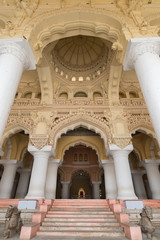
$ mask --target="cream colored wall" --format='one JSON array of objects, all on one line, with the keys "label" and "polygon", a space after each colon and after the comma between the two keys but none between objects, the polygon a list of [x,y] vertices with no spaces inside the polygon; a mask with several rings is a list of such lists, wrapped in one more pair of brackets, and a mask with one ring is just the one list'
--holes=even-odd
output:
[{"label": "cream colored wall", "polygon": [[[3,137],[1,141],[1,146],[5,152],[4,158],[7,153],[6,139],[12,134],[18,130],[23,129],[30,134],[30,143],[39,148],[39,138],[46,144],[53,145],[56,157],[62,159],[64,152],[70,145],[74,145],[76,141],[83,141],[87,144],[91,144],[97,151],[101,159],[106,159],[106,150],[109,143],[114,143],[121,147],[124,147],[131,142],[131,134],[138,129],[142,129],[156,137],[152,125],[140,88],[135,72],[123,72],[123,61],[127,44],[130,38],[158,36],[160,31],[159,19],[160,11],[160,2],[155,0],[150,4],[146,1],[134,1],[135,5],[132,5],[133,1],[117,0],[110,1],[98,0],[69,1],[67,0],[56,1],[38,0],[22,1],[0,0],[0,38],[13,38],[25,36],[31,45],[34,54],[37,60],[37,69],[34,71],[26,71],[22,76]],[[108,70],[95,80],[83,86],[80,84],[67,83],[64,79],[56,74],[53,67],[53,62],[50,54],[58,41],[63,38],[76,36],[80,34],[86,36],[100,37],[110,49],[111,58],[108,62]],[[89,128],[100,133],[102,139],[97,140],[85,137],[81,140],[80,138],[64,140],[63,137],[58,140],[64,130],[75,128],[77,124],[81,125],[85,124]],[[27,146],[27,140],[13,136],[11,140],[13,147],[11,158],[20,160],[22,153]],[[151,141],[142,139],[147,145],[141,144],[138,137],[133,139],[133,143],[136,149],[142,154],[142,159],[151,157],[149,152]],[[80,89],[80,88],[88,93],[88,98],[77,99],[73,97],[74,93]],[[129,97],[129,91],[135,91],[140,96],[134,99]],[[93,93],[98,90],[103,96],[93,100]],[[68,99],[58,97],[61,92],[67,92]],[[120,99],[119,94],[120,90],[126,94],[126,98]],[[158,157],[158,147],[155,148],[156,156]]]}]

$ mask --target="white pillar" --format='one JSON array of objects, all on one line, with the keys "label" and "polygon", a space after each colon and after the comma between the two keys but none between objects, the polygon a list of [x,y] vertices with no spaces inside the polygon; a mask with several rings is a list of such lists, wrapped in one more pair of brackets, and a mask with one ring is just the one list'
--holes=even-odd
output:
[{"label": "white pillar", "polygon": [[155,38],[145,38],[131,39],[128,45],[125,59],[124,64],[124,70],[135,70],[139,81],[144,98],[151,118],[153,125],[155,131],[160,145],[160,126],[159,122],[160,110],[160,59],[160,39],[159,37]]},{"label": "white pillar", "polygon": [[27,41],[23,38],[21,39],[0,39],[0,74],[1,78],[0,85],[0,140],[1,139],[10,111],[10,109],[13,103],[18,86],[21,76],[24,70],[28,70],[35,69],[35,66],[36,62],[31,49]]},{"label": "white pillar", "polygon": [[136,170],[132,170],[132,176],[135,189],[135,192],[138,198],[141,199],[147,199],[146,191],[144,185],[143,179],[142,178],[142,174],[144,174],[143,172]]},{"label": "white pillar", "polygon": [[104,175],[105,185],[106,199],[116,199],[117,197],[117,186],[115,173],[115,169],[113,160],[102,160],[102,165],[104,169]]},{"label": "white pillar", "polygon": [[148,159],[144,160],[145,164],[144,165],[146,169],[148,179],[150,188],[151,190],[152,195],[152,199],[160,199],[160,178],[159,165],[160,163],[158,161],[154,160],[149,160]]},{"label": "white pillar", "polygon": [[46,198],[49,199],[54,199],[56,198],[56,194],[57,180],[57,173],[60,162],[60,159],[49,159],[48,166],[46,182]]},{"label": "white pillar", "polygon": [[93,189],[93,199],[100,199],[100,186],[101,182],[97,182],[93,181],[92,183]]},{"label": "white pillar", "polygon": [[11,197],[11,194],[14,181],[16,172],[18,165],[18,161],[16,160],[1,160],[0,162],[3,164],[4,168],[4,169],[0,184],[0,198],[6,199]]},{"label": "white pillar", "polygon": [[117,200],[118,199],[137,199],[136,194],[135,196],[134,189],[131,174],[128,158],[129,153],[133,150],[133,146],[131,145],[126,146],[124,149],[119,148],[119,147],[114,144],[112,144],[108,147],[110,148],[110,152],[113,158],[114,162],[116,177],[118,192]]},{"label": "white pillar", "polygon": [[69,195],[70,183],[69,181],[65,182],[64,181],[60,183],[62,183],[62,199],[69,199]]},{"label": "white pillar", "polygon": [[31,171],[30,169],[21,169],[18,171],[20,174],[20,178],[19,180],[17,189],[15,198],[25,198],[25,197],[27,193],[29,181],[30,177]]},{"label": "white pillar", "polygon": [[52,147],[50,146],[46,146],[44,147],[40,150],[36,149],[34,146],[30,146],[29,145],[28,150],[34,157],[33,167],[32,170],[30,183],[28,193],[26,197],[26,199],[41,199],[45,198],[45,192],[46,176],[47,172],[48,162],[49,157],[51,154]]}]

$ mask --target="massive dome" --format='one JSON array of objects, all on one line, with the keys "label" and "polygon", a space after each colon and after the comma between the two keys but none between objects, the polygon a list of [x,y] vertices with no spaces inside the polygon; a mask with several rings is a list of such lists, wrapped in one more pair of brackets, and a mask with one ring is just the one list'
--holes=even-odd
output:
[{"label": "massive dome", "polygon": [[66,38],[59,41],[55,47],[54,51],[55,55],[60,62],[65,66],[76,70],[83,69],[81,68],[85,69],[99,63],[99,62],[102,58],[104,54],[104,48],[105,48],[104,44],[101,39],[92,37],[82,36],[76,36],[74,37]]},{"label": "massive dome", "polygon": [[99,38],[88,36],[77,35],[79,36],[70,37],[59,40],[55,46],[52,52],[52,56],[55,68],[55,72],[60,74],[63,77],[72,81],[79,81],[95,79],[97,75],[98,77],[106,68],[107,61],[108,55],[108,48],[104,42]]}]

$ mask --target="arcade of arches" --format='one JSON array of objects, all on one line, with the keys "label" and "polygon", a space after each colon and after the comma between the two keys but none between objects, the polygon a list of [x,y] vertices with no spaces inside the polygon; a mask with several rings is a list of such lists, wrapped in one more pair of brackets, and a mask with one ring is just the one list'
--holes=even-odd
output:
[{"label": "arcade of arches", "polygon": [[61,198],[65,199],[72,198],[143,199],[160,199],[160,103],[160,80],[160,6],[159,1],[101,0],[54,1],[40,0],[20,1],[0,0],[0,4],[4,6],[0,10],[0,74],[2,79],[0,86],[0,198],[17,198],[38,199],[45,198],[50,199]]}]

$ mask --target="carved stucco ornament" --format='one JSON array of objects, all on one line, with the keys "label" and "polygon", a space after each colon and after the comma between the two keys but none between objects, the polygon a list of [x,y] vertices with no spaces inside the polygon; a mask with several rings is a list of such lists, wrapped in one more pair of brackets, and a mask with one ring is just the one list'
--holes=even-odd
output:
[{"label": "carved stucco ornament", "polygon": [[118,147],[122,148],[122,149],[131,144],[132,144],[131,137],[116,137],[112,139],[112,143],[117,145]]},{"label": "carved stucco ornament", "polygon": [[40,134],[36,135],[31,135],[30,138],[30,144],[31,144],[36,147],[36,148],[40,150],[41,149],[45,146],[48,145],[48,140],[49,136],[44,134]]}]

